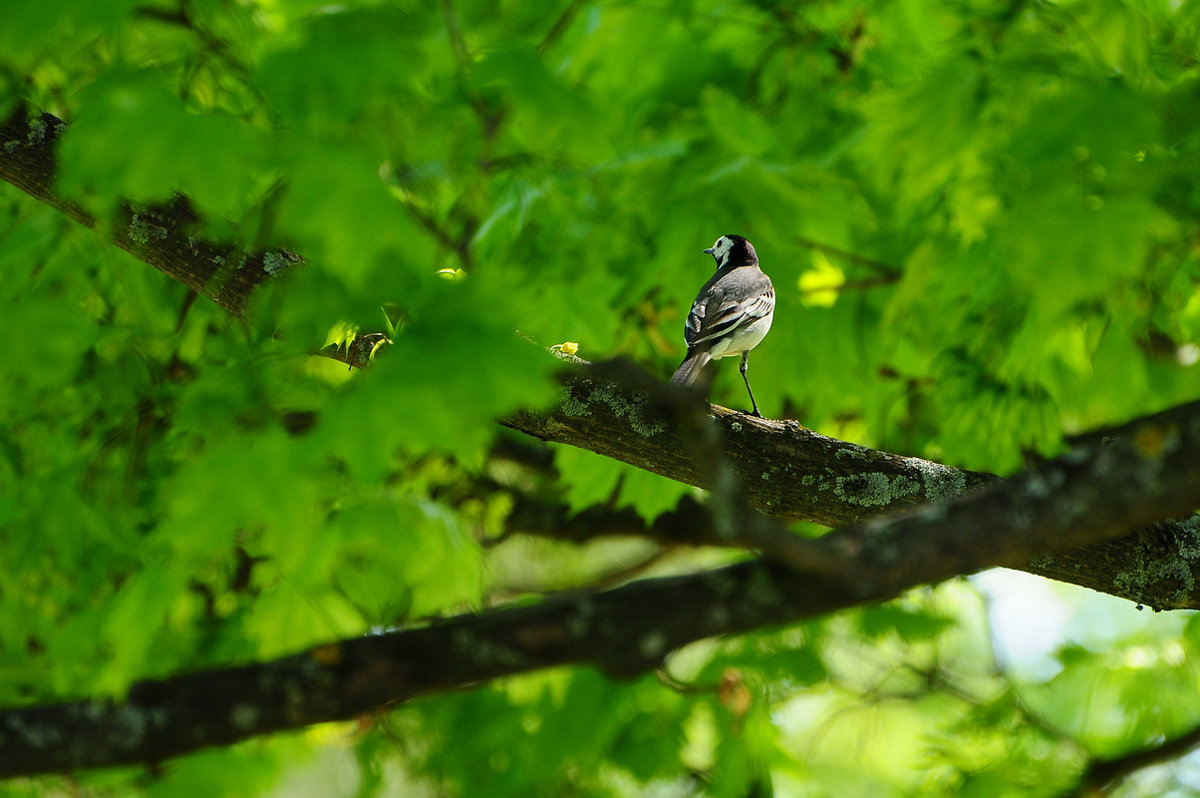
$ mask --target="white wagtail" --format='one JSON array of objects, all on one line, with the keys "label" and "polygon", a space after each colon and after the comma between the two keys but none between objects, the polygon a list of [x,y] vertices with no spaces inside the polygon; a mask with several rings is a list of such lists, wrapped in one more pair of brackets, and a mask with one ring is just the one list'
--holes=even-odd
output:
[{"label": "white wagtail", "polygon": [[761,417],[746,375],[749,351],[759,344],[770,329],[775,303],[775,294],[770,278],[760,269],[757,255],[751,243],[741,235],[722,235],[705,253],[713,256],[717,264],[717,271],[702,287],[693,303],[685,325],[685,342],[688,348],[685,358],[671,379],[671,384],[688,386],[696,382],[711,359],[741,355],[740,369],[752,402],[752,415]]}]

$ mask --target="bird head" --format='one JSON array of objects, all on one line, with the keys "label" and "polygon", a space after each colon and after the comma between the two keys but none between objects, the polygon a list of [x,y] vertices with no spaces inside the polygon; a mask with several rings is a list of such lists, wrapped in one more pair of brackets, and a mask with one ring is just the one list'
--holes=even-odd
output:
[{"label": "bird head", "polygon": [[752,264],[757,262],[757,255],[751,243],[745,238],[739,235],[727,234],[717,239],[713,246],[702,252],[713,255],[719,269],[728,266],[736,266]]}]

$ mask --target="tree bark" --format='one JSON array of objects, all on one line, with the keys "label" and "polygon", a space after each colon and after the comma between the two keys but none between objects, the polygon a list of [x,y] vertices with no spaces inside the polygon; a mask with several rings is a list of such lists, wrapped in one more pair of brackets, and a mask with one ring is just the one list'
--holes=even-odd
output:
[{"label": "tree bark", "polygon": [[[199,219],[185,196],[177,195],[166,202],[152,206],[124,203],[112,220],[104,220],[114,244],[236,316],[243,316],[246,304],[257,286],[284,267],[302,262],[298,256],[283,250],[253,252],[234,245],[210,241],[199,234]],[[0,178],[57,209],[90,229],[98,229],[99,220],[77,203],[59,196],[53,188],[57,167],[55,148],[69,127],[57,117],[45,113],[31,117],[20,108],[0,124]]]},{"label": "tree bark", "polygon": [[[710,404],[711,423],[720,430],[720,455],[731,465],[746,503],[766,515],[787,520],[802,520],[834,527],[864,522],[883,515],[935,504],[1001,482],[998,475],[957,469],[935,462],[877,451],[816,433],[793,420],[762,419]],[[564,400],[550,413],[520,412],[502,421],[506,426],[543,440],[578,447],[698,487],[710,487],[678,422],[664,407],[662,382],[622,365],[601,364],[564,377]],[[1098,590],[1158,609],[1200,608],[1200,520],[1189,512],[1194,504],[1179,509],[1180,517],[1165,520],[1160,508],[1147,508],[1157,522],[1127,527],[1124,536],[1087,543],[1057,554],[1004,563],[1009,567]],[[571,522],[563,509],[517,516],[516,522],[547,536],[599,536],[610,523],[614,533],[629,533],[632,525],[627,515],[599,509]],[[666,542],[744,546],[746,540],[718,540],[696,531],[690,508],[664,515],[645,528],[645,533]],[[1083,438],[1116,441],[1119,432],[1107,429]],[[565,524],[557,534],[544,522],[553,517]],[[1051,482],[1044,489],[1057,491]]]}]

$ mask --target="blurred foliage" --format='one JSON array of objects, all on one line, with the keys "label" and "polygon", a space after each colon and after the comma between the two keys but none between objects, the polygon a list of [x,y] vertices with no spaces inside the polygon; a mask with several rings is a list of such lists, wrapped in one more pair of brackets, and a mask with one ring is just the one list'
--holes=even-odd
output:
[{"label": "blurred foliage", "polygon": [[[185,298],[185,290],[11,188],[0,185],[0,329],[7,351],[0,363],[0,706],[121,692],[135,679],[286,653],[312,643],[619,574],[621,562],[662,570],[698,567],[723,555],[658,553],[621,543],[578,551],[546,542],[496,541],[514,488],[534,482],[579,507],[609,501],[653,515],[673,505],[684,488],[580,452],[559,452],[553,485],[496,456],[497,416],[552,401],[551,360],[529,343],[579,342],[585,358],[628,356],[666,376],[681,356],[682,316],[712,265],[699,251],[727,231],[750,236],[778,289],[779,313],[751,368],[765,412],[866,444],[1006,474],[1071,434],[1194,398],[1200,329],[1200,157],[1200,2],[1167,0],[646,0],[316,2],[301,0],[6,0],[0,32],[0,112],[24,103],[67,118],[59,190],[102,215],[120,200],[190,195],[215,236],[302,252],[311,262],[261,293],[249,326]],[[584,668],[539,674],[416,702],[389,715],[199,754],[162,768],[8,783],[11,794],[312,795],[1052,795],[1071,790],[1089,761],[1152,745],[1200,723],[1195,623],[1145,617],[1095,646],[1063,627],[1046,667],[1023,672],[998,666],[980,597],[962,582],[795,628],[694,645],[672,658],[669,675],[616,684]],[[366,374],[304,355],[337,329],[382,327],[381,305],[400,323],[394,347]],[[1183,768],[1130,781],[1127,794],[1195,794],[1196,773]],[[713,388],[716,401],[741,403],[740,379],[726,365]],[[1132,615],[1130,608],[1081,604],[1079,623]]]}]

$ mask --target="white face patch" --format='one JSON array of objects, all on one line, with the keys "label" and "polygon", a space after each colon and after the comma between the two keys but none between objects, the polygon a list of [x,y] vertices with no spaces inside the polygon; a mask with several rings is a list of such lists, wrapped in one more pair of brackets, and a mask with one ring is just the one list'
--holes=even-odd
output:
[{"label": "white face patch", "polygon": [[719,266],[722,265],[728,260],[729,253],[733,247],[733,241],[729,238],[725,236],[721,236],[714,244],[712,248],[712,253]]}]

